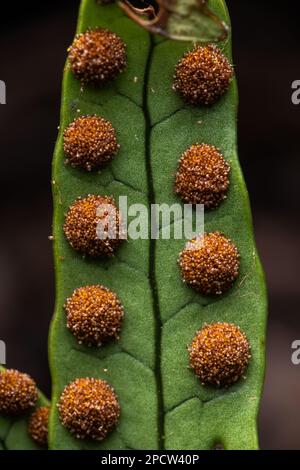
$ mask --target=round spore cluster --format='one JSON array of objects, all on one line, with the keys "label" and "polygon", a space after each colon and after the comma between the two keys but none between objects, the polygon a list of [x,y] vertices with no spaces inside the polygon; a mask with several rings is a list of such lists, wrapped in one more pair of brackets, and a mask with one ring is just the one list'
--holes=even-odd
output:
[{"label": "round spore cluster", "polygon": [[122,39],[116,34],[106,29],[97,28],[95,29],[90,29],[83,33],[77,35],[69,50],[69,59],[72,71],[77,79],[84,84],[100,85],[113,80],[123,71],[126,65],[126,48]]},{"label": "round spore cluster", "polygon": [[120,330],[122,320],[124,313],[123,308],[115,293],[100,285],[92,285],[78,288],[73,293],[71,297],[66,300],[65,308],[67,319],[67,327],[80,343],[84,343],[88,345],[94,345],[98,346],[110,339],[118,338],[118,334]]},{"label": "round spore cluster", "polygon": [[79,167],[89,171],[102,167],[108,163],[118,151],[119,147],[116,136],[116,132],[111,123],[103,118],[95,115],[93,116],[83,116],[76,119],[64,130],[64,151],[67,158],[67,163],[74,167]]},{"label": "round spore cluster", "polygon": [[28,432],[32,439],[39,445],[45,447],[47,446],[48,436],[48,426],[49,414],[50,410],[49,407],[40,407],[30,416],[28,424]]},{"label": "round spore cluster", "polygon": [[36,405],[38,397],[38,393],[36,385],[33,379],[28,374],[22,373],[16,370],[11,369],[0,372],[0,413],[10,415],[19,415],[26,412]]},{"label": "round spore cluster", "polygon": [[120,413],[120,406],[116,395],[112,387],[106,381],[93,378],[79,378],[69,384],[64,390],[60,398],[58,406],[60,418],[63,425],[73,434],[80,439],[88,438],[101,441],[105,438],[110,431],[114,428],[118,421]]},{"label": "round spore cluster", "polygon": [[239,273],[239,253],[232,241],[219,232],[207,233],[190,241],[187,245],[185,249],[180,255],[179,261],[184,282],[185,282],[197,291],[204,295],[221,295],[231,288]]},{"label": "round spore cluster", "polygon": [[216,45],[210,44],[202,47],[197,45],[193,50],[185,54],[176,67],[173,88],[180,93],[185,101],[193,105],[212,105],[227,91],[234,73],[233,68],[226,57]]},{"label": "round spore cluster", "polygon": [[189,348],[190,364],[203,385],[211,385],[219,387],[227,387],[233,384],[242,377],[247,367],[251,357],[250,352],[250,346],[246,336],[236,325],[227,323],[213,323],[215,324],[206,325],[198,332]]},{"label": "round spore cluster", "polygon": [[122,231],[121,215],[112,198],[104,196],[89,195],[85,198],[78,198],[69,209],[66,215],[64,226],[64,231],[67,239],[74,250],[91,257],[108,257],[112,256],[123,240],[120,235]]},{"label": "round spore cluster", "polygon": [[175,191],[185,203],[192,204],[203,204],[206,209],[215,209],[225,199],[229,184],[229,179],[230,167],[219,150],[215,146],[206,144],[195,144],[190,147],[182,156],[179,162],[179,167],[176,176]]}]

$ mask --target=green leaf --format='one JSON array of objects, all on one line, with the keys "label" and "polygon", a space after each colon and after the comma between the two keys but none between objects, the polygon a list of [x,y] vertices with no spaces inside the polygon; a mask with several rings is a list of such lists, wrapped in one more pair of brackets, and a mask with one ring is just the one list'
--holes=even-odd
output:
[{"label": "green leaf", "polygon": [[[0,450],[42,450],[31,438],[28,433],[28,420],[31,413],[29,413],[19,417],[11,417],[0,415]],[[39,397],[37,402],[36,407],[37,408],[41,406],[49,406],[49,402],[45,396],[39,391]],[[1,366],[0,370],[4,370]]]},{"label": "green leaf", "polygon": [[[266,296],[264,280],[254,241],[248,197],[236,153],[236,131],[237,91],[235,81],[225,97],[211,108],[194,108],[184,105],[180,97],[171,90],[175,64],[191,44],[155,38],[124,15],[116,5],[101,6],[93,0],[83,0],[79,16],[78,33],[94,27],[106,27],[120,35],[127,45],[128,65],[126,71],[114,82],[99,89],[86,86],[82,89],[67,66],[64,75],[60,131],[53,162],[54,224],[53,228],[56,275],[56,307],[51,329],[49,350],[53,383],[53,396],[49,435],[50,448],[55,449],[209,449],[220,443],[227,449],[254,449],[258,448],[256,420],[264,374],[264,345],[266,314]],[[226,295],[218,299],[204,298],[182,283],[177,261],[178,255],[185,244],[185,240],[130,240],[122,246],[113,259],[106,261],[84,259],[70,248],[63,233],[64,213],[78,196],[90,194],[113,195],[116,200],[122,195],[128,196],[128,204],[179,203],[173,191],[175,173],[179,157],[191,144],[202,141],[219,146],[232,166],[231,187],[226,202],[217,210],[206,214],[206,230],[220,230],[235,241],[241,254],[241,273],[235,287]],[[187,345],[204,322],[228,321],[238,324],[248,336],[252,347],[252,359],[246,378],[229,389],[217,390],[201,386],[188,366]],[[115,388],[121,405],[121,417],[117,428],[102,442],[80,441],[73,437],[60,423],[56,404],[63,389],[72,379],[89,376],[105,379]],[[76,287],[100,283],[115,291],[124,305],[125,318],[119,342],[113,342],[98,349],[79,345],[67,329],[63,305]],[[63,131],[76,116],[96,113],[111,121],[117,132],[121,150],[110,165],[100,173],[86,173],[64,165]],[[208,7],[229,25],[229,20],[224,1],[211,0]],[[231,57],[230,37],[219,46]]]}]

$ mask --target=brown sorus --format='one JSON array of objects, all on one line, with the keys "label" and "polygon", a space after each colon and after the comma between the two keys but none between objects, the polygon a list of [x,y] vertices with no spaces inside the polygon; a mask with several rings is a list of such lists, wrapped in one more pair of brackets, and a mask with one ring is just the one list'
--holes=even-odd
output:
[{"label": "brown sorus", "polygon": [[67,158],[67,163],[74,167],[79,167],[89,171],[105,166],[113,157],[117,152],[119,148],[117,141],[115,130],[110,122],[99,116],[94,115],[92,116],[83,116],[76,119],[64,130],[64,151]]},{"label": "brown sorus", "polygon": [[201,48],[198,44],[192,51],[186,53],[177,65],[175,72],[173,88],[180,93],[185,101],[194,105],[212,105],[227,91],[234,73],[233,67],[225,56],[215,44],[209,44]]},{"label": "brown sorus", "polygon": [[120,413],[120,406],[116,395],[112,387],[106,381],[94,378],[79,378],[67,385],[60,398],[58,406],[60,418],[63,425],[73,434],[80,439],[88,438],[101,441],[105,438],[110,431],[114,428],[118,421]]},{"label": "brown sorus", "polygon": [[[112,197],[90,195],[85,198],[78,198],[70,207],[66,215],[64,226],[65,235],[73,249],[85,255],[93,257],[111,257],[123,241],[120,236],[121,228],[121,216]],[[104,230],[99,235],[99,227]]]},{"label": "brown sorus", "polygon": [[206,209],[215,209],[226,198],[226,194],[229,186],[229,179],[230,167],[219,150],[215,146],[202,143],[193,145],[183,153],[179,162],[179,167],[176,176],[175,191],[185,203],[192,204],[203,204]]},{"label": "brown sorus", "polygon": [[49,407],[40,407],[33,412],[29,419],[28,426],[28,432],[32,439],[39,445],[45,447],[47,446],[48,434],[48,429],[49,411],[50,411]]},{"label": "brown sorus", "polygon": [[189,349],[190,364],[203,385],[211,385],[219,387],[227,387],[233,384],[242,377],[248,365],[250,358],[250,347],[246,335],[236,325],[227,323],[213,323],[215,324],[206,325],[197,333]]},{"label": "brown sorus", "polygon": [[84,84],[100,85],[113,80],[123,71],[126,65],[126,48],[122,39],[116,34],[106,29],[98,28],[94,29],[90,29],[76,36],[69,50],[69,59],[72,70],[76,78]]},{"label": "brown sorus", "polygon": [[71,297],[66,300],[65,308],[67,319],[67,327],[80,343],[84,343],[88,345],[95,345],[99,346],[104,342],[110,339],[118,339],[118,334],[120,330],[122,320],[124,313],[123,308],[115,293],[100,285],[92,285],[78,288],[73,293]]},{"label": "brown sorus", "polygon": [[207,233],[190,241],[184,250],[180,255],[179,261],[183,279],[186,283],[199,292],[204,295],[221,295],[231,288],[239,273],[239,253],[232,241],[219,232]]},{"label": "brown sorus", "polygon": [[11,369],[0,372],[0,414],[17,415],[27,412],[30,408],[34,407],[38,398],[38,393],[36,385],[33,379],[28,374],[22,373],[16,370]]}]

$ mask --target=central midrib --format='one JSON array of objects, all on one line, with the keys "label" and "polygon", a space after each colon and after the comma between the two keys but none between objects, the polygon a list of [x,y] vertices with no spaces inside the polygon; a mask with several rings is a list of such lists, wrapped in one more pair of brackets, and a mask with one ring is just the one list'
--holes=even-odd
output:
[{"label": "central midrib", "polygon": [[[156,326],[155,329],[155,374],[158,405],[158,415],[157,419],[158,435],[158,449],[164,449],[164,412],[163,391],[161,367],[161,340],[162,326],[157,289],[155,263],[156,240],[152,236],[152,231],[150,228],[150,245],[149,268],[149,278],[152,292],[153,306]],[[148,189],[148,197],[150,212],[151,213],[152,204],[155,204],[155,194],[153,182],[153,178],[151,160],[151,120],[148,105],[149,79],[154,47],[153,37],[150,34],[150,46],[145,71],[143,95],[143,108],[145,119],[145,149]]]}]

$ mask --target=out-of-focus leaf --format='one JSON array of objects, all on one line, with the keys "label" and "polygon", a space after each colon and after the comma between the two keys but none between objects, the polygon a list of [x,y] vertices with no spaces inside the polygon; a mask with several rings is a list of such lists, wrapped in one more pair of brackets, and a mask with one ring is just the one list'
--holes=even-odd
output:
[{"label": "out-of-focus leaf", "polygon": [[174,40],[192,41],[201,43],[222,41],[227,37],[228,31],[228,26],[223,20],[210,10],[206,0],[157,0],[157,9],[150,3],[143,7],[135,7],[130,0],[120,0],[119,4],[126,14],[143,27],[152,33],[161,35]]}]

